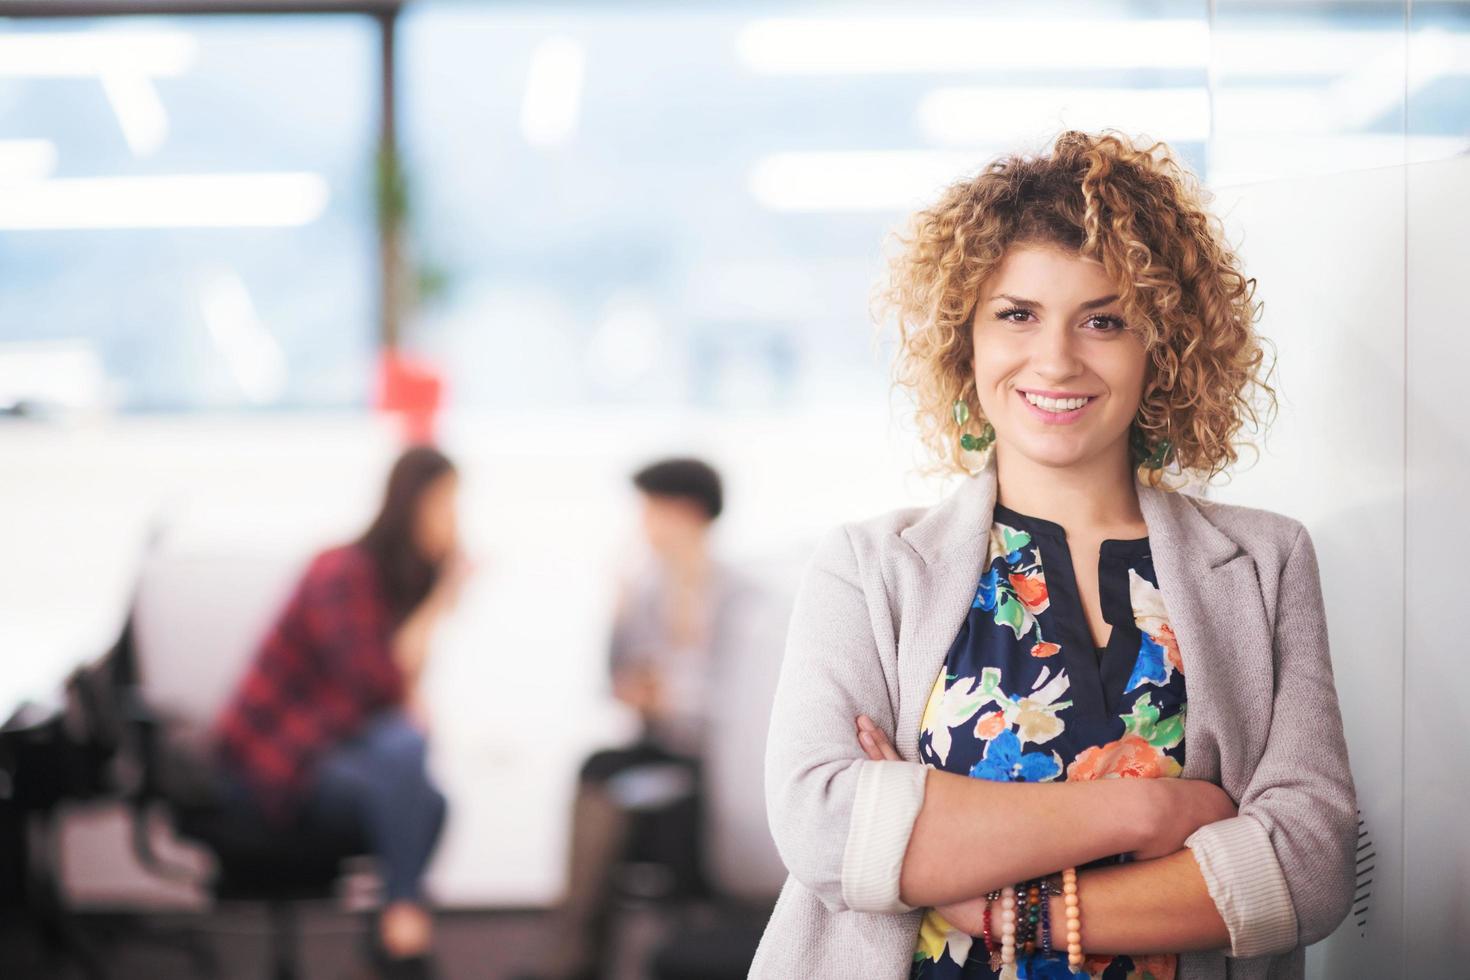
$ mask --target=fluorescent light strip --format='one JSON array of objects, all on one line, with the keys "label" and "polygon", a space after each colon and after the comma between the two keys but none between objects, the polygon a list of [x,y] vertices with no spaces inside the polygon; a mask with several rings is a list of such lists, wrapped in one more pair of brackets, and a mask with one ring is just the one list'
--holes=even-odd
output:
[{"label": "fluorescent light strip", "polygon": [[197,53],[197,44],[193,36],[180,32],[91,31],[86,32],[15,34],[0,37],[0,77],[61,78],[98,76],[116,72],[153,77],[180,76],[192,67]]},{"label": "fluorescent light strip", "polygon": [[103,407],[107,385],[107,377],[94,343],[85,339],[65,339],[45,341],[0,342],[0,405],[9,405],[21,400],[31,400],[46,406],[81,408]]},{"label": "fluorescent light strip", "polygon": [[[755,200],[766,209],[783,212],[902,212],[930,203],[947,185],[975,174],[998,153],[1015,147],[1004,145],[967,151],[878,151],[777,153],[760,158],[750,172],[748,188]],[[1237,138],[1211,148],[1211,179],[1226,184],[1272,179],[1294,174],[1329,173],[1372,166],[1391,166],[1401,164],[1406,144],[1399,134],[1347,136],[1333,134],[1294,140],[1275,135],[1265,139]],[[1470,151],[1470,139],[1459,137],[1410,137],[1407,144],[1410,162],[1440,159]]]},{"label": "fluorescent light strip", "polygon": [[[772,18],[752,21],[740,30],[735,41],[736,56],[749,70],[764,74],[934,73],[1024,69],[1203,68],[1212,63],[1222,76],[1260,75],[1287,76],[1342,74],[1359,68],[1364,61],[1405,44],[1402,31],[1335,31],[1216,27],[1212,37],[1205,20],[1144,20],[1140,19],[1065,22],[966,17],[860,18]],[[1411,35],[1409,43],[1444,67],[1442,74],[1470,74],[1470,36],[1430,29]]]},{"label": "fluorescent light strip", "polygon": [[1212,184],[1224,186],[1254,183],[1284,178],[1354,172],[1372,168],[1395,168],[1407,163],[1427,163],[1470,153],[1470,138],[1411,136],[1406,140],[1401,134],[1377,134],[1305,136],[1284,134],[1233,138],[1211,149],[1209,170]]},{"label": "fluorescent light strip", "polygon": [[134,72],[110,71],[100,75],[104,92],[117,118],[125,139],[136,158],[149,157],[160,148],[167,138],[169,125],[167,113],[152,81],[147,76]]},{"label": "fluorescent light strip", "polygon": [[1217,138],[1227,141],[1246,135],[1253,136],[1271,133],[1290,135],[1326,134],[1335,130],[1337,124],[1323,110],[1322,91],[1311,88],[1250,87],[1226,86],[1215,94],[1213,107]]},{"label": "fluorescent light strip", "polygon": [[309,224],[320,217],[331,194],[326,180],[315,173],[268,173],[60,179],[35,182],[10,182],[0,185],[0,230],[26,230],[217,227],[289,227]]},{"label": "fluorescent light strip", "polygon": [[46,178],[54,171],[57,159],[57,150],[54,143],[45,139],[15,139],[11,140],[0,140],[0,184],[10,181],[32,181]]},{"label": "fluorescent light strip", "polygon": [[993,154],[978,149],[971,152],[925,151],[793,152],[776,153],[758,159],[747,180],[751,195],[763,206],[774,211],[895,211],[911,208],[955,180],[977,171]]},{"label": "fluorescent light strip", "polygon": [[1470,35],[1431,29],[1406,35],[1401,31],[1319,31],[1235,30],[1226,25],[1215,28],[1213,64],[1224,78],[1254,75],[1286,76],[1343,74],[1360,69],[1364,63],[1382,56],[1386,52],[1403,52],[1406,41],[1414,55],[1410,61],[1423,58],[1433,61],[1439,74],[1470,74]]},{"label": "fluorescent light strip", "polygon": [[1291,76],[1309,75],[1332,75],[1353,69],[1364,60],[1375,56],[1387,46],[1402,46],[1403,32],[1391,35],[1384,32],[1342,32],[1263,30],[1235,30],[1226,25],[1217,25],[1214,36],[1213,62],[1222,77],[1249,75]]},{"label": "fluorescent light strip", "polygon": [[764,74],[922,73],[1007,69],[1206,68],[1210,59],[1210,35],[1205,20],[1082,20],[1073,22],[962,17],[877,17],[873,18],[773,18],[753,21],[741,29],[735,40],[736,55],[750,70]]},{"label": "fluorescent light strip", "polygon": [[550,147],[566,142],[575,133],[579,120],[585,63],[585,49],[581,43],[569,37],[553,37],[542,41],[533,51],[522,105],[521,122],[523,134],[530,145],[538,147]]},{"label": "fluorescent light strip", "polygon": [[1068,128],[1095,130],[1110,126],[1131,133],[1146,133],[1157,139],[1203,141],[1210,136],[1210,107],[1208,91],[1203,87],[1163,89],[1094,89],[967,87],[937,89],[923,96],[917,113],[921,129],[928,138],[943,145],[993,145],[1047,136]]},{"label": "fluorescent light strip", "polygon": [[199,288],[200,306],[210,335],[223,354],[231,372],[245,397],[254,404],[269,404],[279,400],[286,387],[287,373],[285,356],[278,342],[258,316],[248,289],[238,273],[231,269],[219,269],[204,276]]}]

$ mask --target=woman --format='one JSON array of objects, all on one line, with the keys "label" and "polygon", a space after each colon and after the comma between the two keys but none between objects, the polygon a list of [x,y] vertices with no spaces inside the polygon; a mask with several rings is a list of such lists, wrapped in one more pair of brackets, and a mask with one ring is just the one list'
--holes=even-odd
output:
[{"label": "woman", "polygon": [[422,896],[421,879],[445,819],[446,802],[425,771],[425,719],[419,698],[419,680],[428,657],[431,631],[455,600],[466,571],[457,543],[455,468],[434,448],[414,447],[403,453],[391,470],[382,508],[360,539],[316,555],[216,725],[216,750],[232,796],[277,828],[366,841],[384,869],[386,901],[377,925],[377,955],[391,966],[423,965],[432,940],[431,921]]},{"label": "woman", "polygon": [[1352,895],[1357,826],[1353,786],[1334,686],[1315,550],[1301,522],[1266,510],[1204,501],[1177,491],[1182,477],[1213,477],[1237,460],[1233,438],[1246,420],[1256,423],[1252,389],[1275,399],[1264,379],[1253,292],[1198,189],[1160,143],[1143,150],[1115,135],[1064,132],[1044,156],[1001,158],[921,212],[895,263],[891,297],[900,326],[899,380],[915,390],[925,442],[942,463],[969,475],[936,507],[904,509],[835,528],[820,542],[795,606],[767,746],[767,796],[774,839],[791,873],[764,936],[751,977],[1008,977],[1301,978],[1304,946],[1327,936],[1346,915]]}]

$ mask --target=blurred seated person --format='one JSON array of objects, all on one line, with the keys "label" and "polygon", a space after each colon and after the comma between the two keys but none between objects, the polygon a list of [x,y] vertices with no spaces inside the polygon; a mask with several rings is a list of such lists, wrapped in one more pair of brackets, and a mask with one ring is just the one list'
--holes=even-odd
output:
[{"label": "blurred seated person", "polygon": [[651,561],[620,585],[610,640],[610,667],[613,696],[639,712],[642,732],[634,745],[597,752],[582,767],[574,803],[566,899],[558,913],[557,942],[536,976],[566,980],[598,977],[605,970],[611,945],[610,913],[614,866],[627,859],[655,862],[672,872],[671,889],[688,896],[708,891],[701,865],[701,755],[709,717],[714,667],[726,647],[724,625],[748,584],[737,572],[712,554],[709,532],[724,507],[721,479],[713,468],[698,459],[676,458],[653,463],[632,476],[640,497],[642,528]]},{"label": "blurred seated person", "polygon": [[390,974],[427,975],[433,925],[421,891],[421,879],[440,834],[447,803],[426,772],[426,716],[418,690],[435,624],[453,605],[467,570],[457,538],[457,474],[450,460],[436,449],[420,445],[406,450],[393,465],[380,511],[360,539],[319,553],[312,561],[215,725],[215,749],[228,800],[284,833],[309,830],[313,836],[366,841],[383,871],[386,896],[374,937],[374,956]]}]

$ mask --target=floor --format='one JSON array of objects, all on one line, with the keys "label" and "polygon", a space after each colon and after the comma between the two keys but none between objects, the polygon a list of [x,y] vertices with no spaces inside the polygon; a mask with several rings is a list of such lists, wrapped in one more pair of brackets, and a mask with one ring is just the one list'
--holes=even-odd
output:
[{"label": "floor", "polygon": [[[140,916],[92,913],[75,917],[76,935],[94,953],[101,972],[90,975],[76,962],[47,955],[35,926],[7,912],[0,920],[0,978],[7,980],[188,980],[211,977],[215,980],[260,980],[268,977],[267,917],[263,908],[242,906],[203,914]],[[435,962],[438,980],[495,980],[534,968],[538,952],[559,941],[544,911],[451,911],[438,914]],[[651,975],[647,967],[652,951],[677,930],[739,922],[743,936],[759,937],[760,910],[733,910],[706,906],[689,908],[674,916],[667,908],[629,903],[623,906],[610,980],[644,980]],[[300,980],[373,980],[361,953],[366,920],[321,904],[301,908]],[[183,936],[213,952],[217,967],[213,974],[189,952]],[[724,964],[734,975],[745,976],[741,963]]]}]

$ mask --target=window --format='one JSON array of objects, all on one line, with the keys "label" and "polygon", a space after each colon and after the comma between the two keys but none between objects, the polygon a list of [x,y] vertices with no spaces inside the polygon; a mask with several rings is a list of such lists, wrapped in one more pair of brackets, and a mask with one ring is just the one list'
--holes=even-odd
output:
[{"label": "window", "polygon": [[0,404],[38,395],[68,402],[142,410],[335,407],[366,403],[376,342],[376,249],[371,194],[377,111],[377,25],[365,16],[287,16],[8,20],[0,41]]}]

